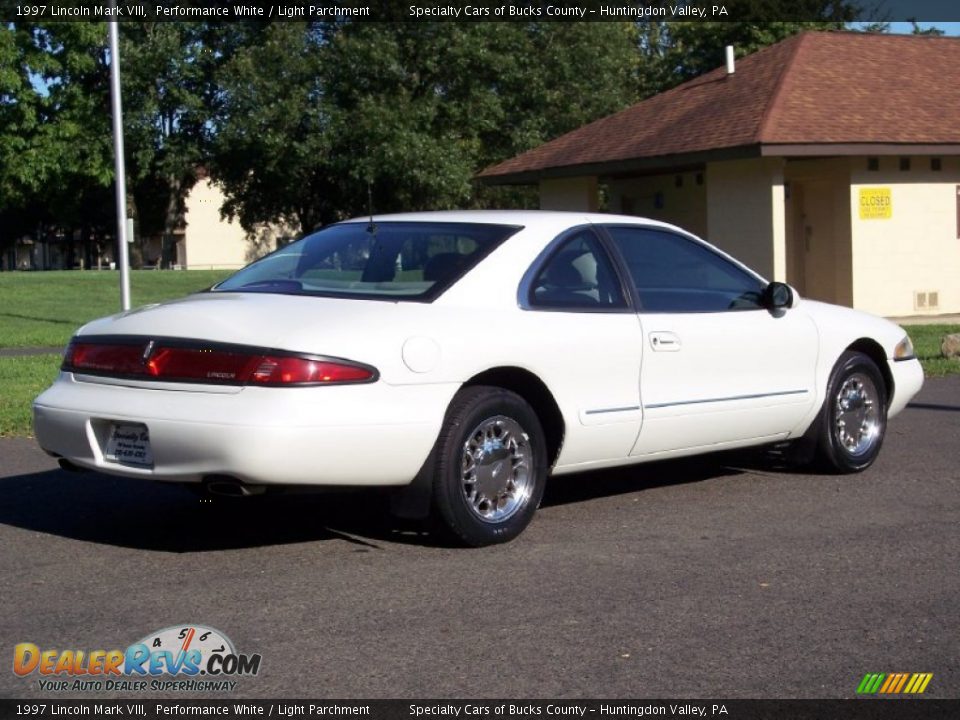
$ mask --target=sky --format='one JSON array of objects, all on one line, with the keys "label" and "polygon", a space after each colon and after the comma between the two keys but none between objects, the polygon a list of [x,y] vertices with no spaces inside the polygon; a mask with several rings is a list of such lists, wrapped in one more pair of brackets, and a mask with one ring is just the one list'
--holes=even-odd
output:
[{"label": "sky", "polygon": [[[936,27],[944,31],[945,35],[956,36],[960,36],[960,22],[946,22],[932,23],[920,22],[919,24],[922,29],[926,29],[932,27]],[[912,32],[912,27],[910,23],[906,22],[892,22],[890,25],[890,32],[897,34],[908,34]]]}]

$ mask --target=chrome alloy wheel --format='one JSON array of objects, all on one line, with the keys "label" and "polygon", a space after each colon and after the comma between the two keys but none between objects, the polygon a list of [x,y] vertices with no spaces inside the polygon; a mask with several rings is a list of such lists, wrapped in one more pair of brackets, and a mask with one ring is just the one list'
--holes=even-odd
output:
[{"label": "chrome alloy wheel", "polygon": [[853,456],[859,456],[869,452],[880,439],[881,413],[879,393],[872,379],[863,373],[858,372],[852,374],[844,380],[835,397],[835,422],[834,431],[837,442],[846,452]]},{"label": "chrome alloy wheel", "polygon": [[463,446],[461,463],[463,496],[472,513],[484,522],[499,523],[511,517],[525,505],[533,490],[533,454],[528,435],[516,420],[499,414],[485,420],[471,432]]}]

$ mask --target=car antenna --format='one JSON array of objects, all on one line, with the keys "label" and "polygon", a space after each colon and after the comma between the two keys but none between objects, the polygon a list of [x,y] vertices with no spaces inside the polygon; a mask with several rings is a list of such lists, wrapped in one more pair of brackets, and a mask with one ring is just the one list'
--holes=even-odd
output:
[{"label": "car antenna", "polygon": [[370,217],[370,221],[366,231],[375,237],[377,231],[377,227],[374,221],[373,206],[372,181],[368,176],[368,210]]}]

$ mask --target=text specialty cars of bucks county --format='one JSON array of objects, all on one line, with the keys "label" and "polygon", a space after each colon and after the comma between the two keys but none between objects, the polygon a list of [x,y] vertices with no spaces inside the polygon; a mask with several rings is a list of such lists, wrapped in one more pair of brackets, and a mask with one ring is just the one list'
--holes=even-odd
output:
[{"label": "text specialty cars of bucks county", "polygon": [[93,321],[80,329],[69,343],[58,379],[34,403],[35,434],[41,447],[66,465],[137,479],[184,483],[237,494],[304,486],[393,486],[395,512],[409,517],[430,515],[454,538],[473,547],[512,540],[528,525],[540,502],[549,476],[742,447],[794,442],[807,458],[837,473],[862,472],[877,458],[888,422],[921,388],[923,373],[907,334],[892,322],[854,310],[804,299],[785,283],[768,281],[720,250],[677,227],[637,217],[537,211],[466,211],[412,213],[357,219],[328,226],[257,261],[205,292]]}]

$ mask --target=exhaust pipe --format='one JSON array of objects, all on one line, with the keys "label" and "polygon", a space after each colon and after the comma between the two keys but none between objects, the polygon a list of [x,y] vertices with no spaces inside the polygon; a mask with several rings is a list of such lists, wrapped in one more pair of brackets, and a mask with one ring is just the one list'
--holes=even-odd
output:
[{"label": "exhaust pipe", "polygon": [[84,473],[88,471],[86,469],[76,465],[70,461],[64,458],[59,458],[58,463],[61,469],[68,472],[75,473]]},{"label": "exhaust pipe", "polygon": [[243,497],[263,494],[266,490],[266,486],[260,485],[251,485],[245,484],[238,479],[226,476],[212,476],[204,479],[204,486],[208,494],[227,497]]}]

